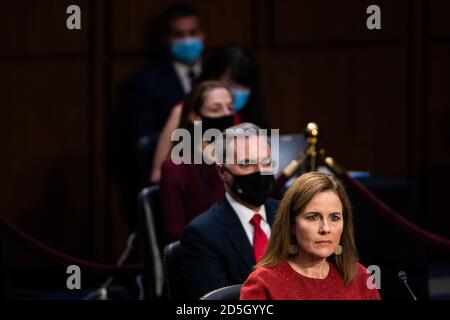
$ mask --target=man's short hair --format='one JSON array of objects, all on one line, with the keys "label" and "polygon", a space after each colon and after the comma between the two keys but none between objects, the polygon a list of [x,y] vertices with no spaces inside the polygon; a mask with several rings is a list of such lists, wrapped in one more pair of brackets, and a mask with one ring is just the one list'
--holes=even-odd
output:
[{"label": "man's short hair", "polygon": [[[222,134],[221,139],[217,139],[214,144],[215,153],[216,159],[216,163],[221,164],[225,164],[227,157],[227,152],[230,143],[236,141],[234,140],[243,137],[247,138],[253,136],[260,136],[262,129],[258,126],[249,122],[245,122],[238,125],[233,126],[224,130]],[[270,140],[267,135],[267,129],[266,132],[267,143],[270,145]]]},{"label": "man's short hair", "polygon": [[170,27],[170,23],[174,20],[181,18],[189,17],[191,16],[195,16],[199,17],[199,14],[197,10],[194,6],[187,4],[174,4],[176,5],[169,6],[164,12],[162,16],[162,23],[165,34],[169,34],[171,30]]}]

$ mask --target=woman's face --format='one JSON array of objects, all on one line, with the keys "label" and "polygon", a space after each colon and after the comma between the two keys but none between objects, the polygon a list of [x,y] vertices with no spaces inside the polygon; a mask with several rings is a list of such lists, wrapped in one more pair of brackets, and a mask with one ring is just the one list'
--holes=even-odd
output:
[{"label": "woman's face", "polygon": [[201,115],[206,117],[215,118],[226,116],[233,114],[233,101],[231,96],[228,90],[224,88],[217,88],[208,92],[205,97],[204,102],[200,110]]},{"label": "woman's face", "polygon": [[304,210],[295,217],[295,235],[300,254],[305,254],[313,258],[326,258],[333,254],[340,240],[343,229],[343,211],[342,204],[338,196],[334,191],[328,190],[316,194],[306,206]]}]

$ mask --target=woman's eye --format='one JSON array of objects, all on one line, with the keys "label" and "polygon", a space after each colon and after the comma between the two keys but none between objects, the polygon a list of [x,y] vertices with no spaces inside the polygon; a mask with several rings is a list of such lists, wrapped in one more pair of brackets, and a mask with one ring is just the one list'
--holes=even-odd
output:
[{"label": "woman's eye", "polygon": [[221,109],[219,105],[215,104],[214,105],[210,105],[206,108],[205,108],[207,111],[215,113],[216,112],[220,110]]},{"label": "woman's eye", "polygon": [[331,217],[331,221],[336,222],[340,220],[341,219],[340,216],[334,215]]},{"label": "woman's eye", "polygon": [[311,215],[307,217],[307,220],[310,221],[316,221],[318,219],[317,215]]}]

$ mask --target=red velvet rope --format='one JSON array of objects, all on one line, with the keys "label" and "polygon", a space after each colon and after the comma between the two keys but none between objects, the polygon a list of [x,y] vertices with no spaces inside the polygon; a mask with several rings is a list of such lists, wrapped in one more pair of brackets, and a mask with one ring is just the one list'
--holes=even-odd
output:
[{"label": "red velvet rope", "polygon": [[450,251],[450,240],[435,234],[420,227],[407,220],[394,210],[387,205],[371,192],[359,181],[349,176],[347,172],[344,172],[341,176],[342,180],[352,186],[362,197],[366,202],[373,204],[376,208],[378,213],[393,223],[400,226],[400,227],[413,236],[421,240],[430,245],[436,246]]},{"label": "red velvet rope", "polygon": [[0,216],[0,228],[4,229],[8,233],[22,240],[31,245],[37,249],[47,254],[63,261],[70,264],[74,264],[87,269],[110,271],[129,270],[127,271],[138,270],[143,270],[144,265],[140,263],[138,264],[122,265],[122,266],[99,263],[85,260],[66,254],[48,245],[43,243],[36,239],[31,236]]},{"label": "red velvet rope", "polygon": [[[430,245],[436,246],[450,251],[450,240],[435,234],[420,227],[412,223],[387,205],[371,192],[359,181],[350,177],[346,171],[341,176],[342,180],[350,185],[361,195],[363,199],[373,204],[376,208],[378,213],[391,222],[398,225],[411,235],[425,242]],[[67,263],[74,264],[87,269],[101,270],[105,271],[132,270],[142,270],[144,266],[142,263],[119,266],[88,261],[64,253],[52,247],[37,240],[0,216],[0,225],[5,231],[30,244],[39,250],[47,254],[57,258]]]}]

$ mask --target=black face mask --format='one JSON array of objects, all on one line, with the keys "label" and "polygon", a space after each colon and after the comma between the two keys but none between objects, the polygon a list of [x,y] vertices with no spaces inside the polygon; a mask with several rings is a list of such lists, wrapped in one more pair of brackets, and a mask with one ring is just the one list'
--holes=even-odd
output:
[{"label": "black face mask", "polygon": [[200,116],[202,120],[202,125],[203,131],[214,128],[220,130],[222,133],[226,129],[234,125],[234,116],[232,113],[231,115],[220,117],[215,118],[207,117],[200,115]]},{"label": "black face mask", "polygon": [[234,175],[227,169],[234,177],[232,185],[230,187],[234,194],[244,201],[255,206],[259,206],[263,204],[267,199],[272,187],[274,182],[274,178],[273,174],[267,175],[262,175],[259,171],[251,174],[243,175]]}]

